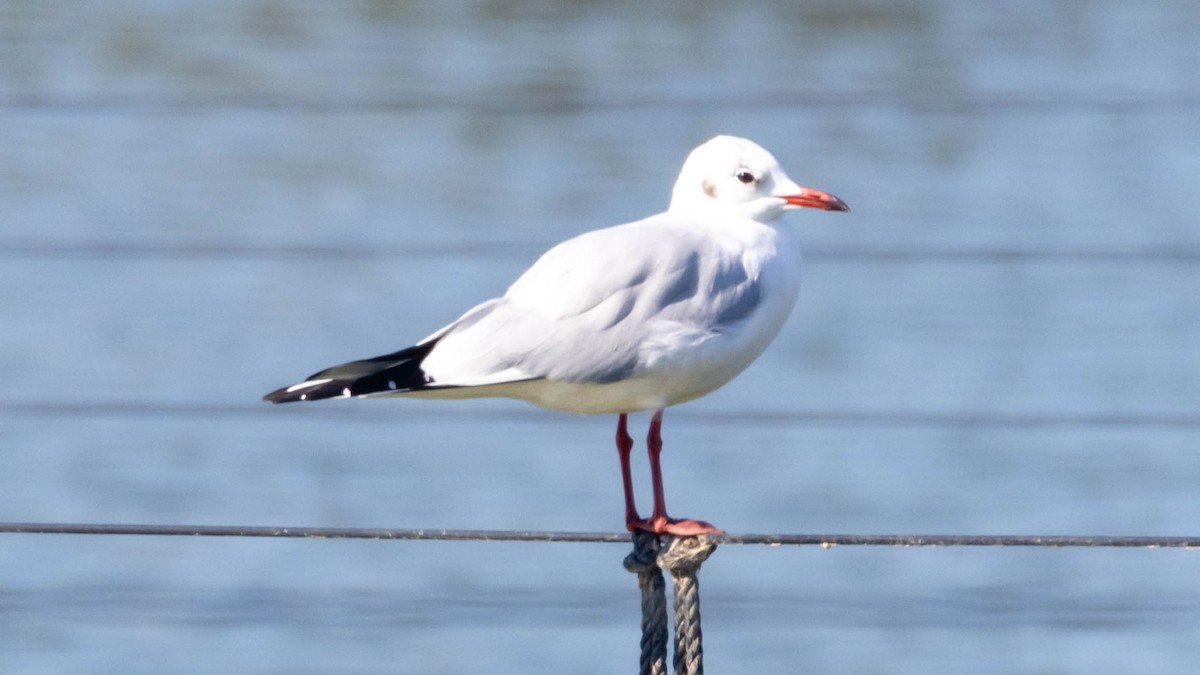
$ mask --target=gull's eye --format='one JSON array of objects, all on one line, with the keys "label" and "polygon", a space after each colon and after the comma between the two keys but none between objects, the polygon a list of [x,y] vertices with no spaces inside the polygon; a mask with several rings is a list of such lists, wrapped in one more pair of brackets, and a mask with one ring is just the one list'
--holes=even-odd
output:
[{"label": "gull's eye", "polygon": [[747,170],[741,170],[736,174],[736,178],[742,183],[745,184],[749,184],[754,183],[756,179],[753,173]]}]

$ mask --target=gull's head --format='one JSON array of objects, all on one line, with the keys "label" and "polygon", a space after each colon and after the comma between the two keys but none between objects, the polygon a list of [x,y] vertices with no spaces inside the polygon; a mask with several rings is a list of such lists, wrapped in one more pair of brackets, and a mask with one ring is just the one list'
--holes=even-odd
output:
[{"label": "gull's head", "polygon": [[800,186],[789,178],[772,155],[760,146],[746,139],[729,136],[717,136],[693,150],[685,162],[673,191],[669,211],[722,212],[765,223],[773,221],[788,209],[805,207],[848,212],[848,206],[838,198],[824,192]]}]

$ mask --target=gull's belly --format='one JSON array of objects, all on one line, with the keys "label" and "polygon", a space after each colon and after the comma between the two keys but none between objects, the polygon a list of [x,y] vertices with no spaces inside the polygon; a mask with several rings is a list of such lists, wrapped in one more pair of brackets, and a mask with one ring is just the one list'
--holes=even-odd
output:
[{"label": "gull's belly", "polygon": [[565,382],[544,380],[518,384],[512,392],[500,394],[526,400],[542,407],[580,413],[618,413],[657,409],[689,401],[707,394],[726,384],[752,363],[774,339],[784,324],[795,302],[797,284],[788,284],[761,306],[751,318],[721,330],[689,335],[683,330],[674,344],[656,345],[657,351],[646,359],[647,366],[626,379],[607,383]]}]

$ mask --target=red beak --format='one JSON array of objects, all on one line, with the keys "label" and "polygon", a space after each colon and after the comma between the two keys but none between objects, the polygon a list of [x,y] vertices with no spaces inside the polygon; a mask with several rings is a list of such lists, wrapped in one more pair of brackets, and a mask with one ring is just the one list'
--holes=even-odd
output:
[{"label": "red beak", "polygon": [[835,196],[818,190],[803,187],[801,194],[787,195],[782,197],[789,206],[806,207],[832,211],[849,211],[848,205]]}]

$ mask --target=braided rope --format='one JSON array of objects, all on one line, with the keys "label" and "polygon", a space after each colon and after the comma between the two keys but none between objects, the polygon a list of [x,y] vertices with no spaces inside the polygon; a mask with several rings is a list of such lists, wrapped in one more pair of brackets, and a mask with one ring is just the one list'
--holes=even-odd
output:
[{"label": "braided rope", "polygon": [[657,561],[659,566],[671,573],[674,585],[674,623],[675,631],[673,665],[675,675],[703,675],[703,656],[698,572],[703,562],[715,551],[717,544],[706,536],[675,537],[667,535]]},{"label": "braided rope", "polygon": [[633,535],[634,550],[624,559],[624,566],[629,572],[638,574],[637,585],[641,592],[642,630],[639,675],[666,675],[666,646],[668,633],[664,577],[657,561],[660,550],[659,536],[637,530]]}]

